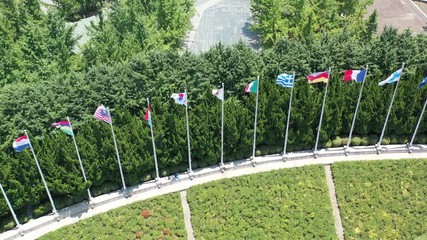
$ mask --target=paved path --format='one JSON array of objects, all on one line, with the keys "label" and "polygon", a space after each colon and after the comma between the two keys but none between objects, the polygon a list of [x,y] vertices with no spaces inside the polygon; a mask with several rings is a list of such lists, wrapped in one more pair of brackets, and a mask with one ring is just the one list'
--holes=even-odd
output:
[{"label": "paved path", "polygon": [[194,240],[194,233],[191,221],[191,214],[189,205],[187,199],[187,191],[181,191],[180,193],[182,208],[183,208],[184,220],[185,226],[187,233],[187,239],[190,240]]},{"label": "paved path", "polygon": [[372,13],[376,8],[378,12],[378,32],[382,32],[384,26],[392,26],[397,28],[401,31],[408,28],[417,33],[423,33],[427,32],[427,15],[420,10],[411,0],[375,0],[373,4],[368,7],[368,12]]},{"label": "paved path", "polygon": [[[201,169],[194,170],[194,178],[192,181],[187,173],[181,173],[178,180],[173,180],[166,177],[160,179],[162,187],[158,188],[155,181],[151,181],[133,186],[127,188],[127,192],[117,191],[95,197],[91,203],[84,202],[59,210],[60,217],[60,221],[56,221],[55,217],[51,215],[32,220],[24,224],[21,229],[11,230],[0,234],[0,239],[35,239],[49,232],[104,212],[139,201],[166,194],[186,190],[193,186],[217,180],[279,169],[298,167],[316,164],[331,164],[335,162],[349,161],[380,160],[388,159],[421,158],[426,158],[427,154],[427,145],[414,145],[414,150],[410,155],[405,145],[389,145],[383,147],[383,151],[378,155],[374,146],[353,147],[349,149],[349,155],[345,156],[343,148],[321,149],[317,158],[314,159],[312,151],[295,152],[288,154],[288,161],[283,161],[282,155],[274,155],[259,157],[255,159],[257,163],[254,168],[252,164],[248,159],[225,163],[225,171],[222,173],[219,166],[212,166]],[[20,237],[19,232],[25,233],[24,237]]]},{"label": "paved path", "polygon": [[333,212],[333,216],[335,221],[336,234],[337,234],[339,240],[344,240],[344,233],[341,220],[339,208],[337,202],[335,187],[332,175],[331,169],[331,165],[325,165],[324,168],[325,168],[325,172],[328,189]]},{"label": "paved path", "polygon": [[220,42],[226,45],[234,44],[241,40],[251,45],[255,48],[259,48],[258,42],[254,34],[249,29],[252,20],[250,10],[250,0],[198,0],[195,5],[196,7],[196,14],[191,20],[193,28],[189,33],[185,42],[188,49],[195,53],[204,52],[208,50],[214,45]]}]

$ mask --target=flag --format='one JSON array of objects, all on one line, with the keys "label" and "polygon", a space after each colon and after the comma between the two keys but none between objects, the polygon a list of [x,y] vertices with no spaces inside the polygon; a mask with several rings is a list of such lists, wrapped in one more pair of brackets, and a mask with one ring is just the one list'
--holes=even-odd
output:
[{"label": "flag", "polygon": [[427,77],[425,77],[422,81],[422,82],[418,84],[418,88],[420,88],[427,83]]},{"label": "flag", "polygon": [[313,73],[307,76],[307,79],[310,85],[311,84],[321,82],[327,83],[329,79],[329,72],[327,71],[323,71],[325,72],[319,72]]},{"label": "flag", "polygon": [[258,89],[258,80],[256,80],[250,83],[250,84],[246,86],[244,92],[246,93],[250,92],[251,93],[257,93]]},{"label": "flag", "polygon": [[51,127],[55,127],[58,128],[67,134],[71,136],[73,136],[74,135],[72,130],[71,125],[69,121],[62,121],[60,122],[53,123],[52,122]]},{"label": "flag", "polygon": [[344,71],[344,76],[343,80],[346,82],[353,80],[357,82],[363,82],[365,78],[366,74],[366,69],[362,69],[364,70],[348,70]]},{"label": "flag", "polygon": [[223,101],[224,101],[224,88],[220,88],[222,89],[214,89],[212,90],[212,94],[218,98],[219,99]]},{"label": "flag", "polygon": [[283,87],[285,87],[292,88],[294,83],[294,75],[287,74],[283,73],[283,74],[278,75],[276,79],[276,84],[281,85]]},{"label": "flag", "polygon": [[30,143],[28,138],[27,135],[24,135],[16,139],[13,143],[13,148],[14,148],[16,152],[20,152],[24,149],[26,148],[30,148]]},{"label": "flag", "polygon": [[93,116],[97,119],[105,122],[111,124],[111,119],[109,115],[108,110],[102,105],[100,105],[96,110]]},{"label": "flag", "polygon": [[145,119],[148,123],[150,127],[152,127],[151,112],[151,108],[149,103],[148,102],[148,107],[146,112],[144,116],[144,121]]},{"label": "flag", "polygon": [[174,93],[170,96],[176,101],[174,102],[178,104],[185,105],[186,107],[187,103],[187,98],[186,93]]},{"label": "flag", "polygon": [[399,69],[389,76],[386,80],[379,82],[379,86],[383,86],[383,85],[395,82],[400,80],[401,75],[402,71],[402,69]]}]

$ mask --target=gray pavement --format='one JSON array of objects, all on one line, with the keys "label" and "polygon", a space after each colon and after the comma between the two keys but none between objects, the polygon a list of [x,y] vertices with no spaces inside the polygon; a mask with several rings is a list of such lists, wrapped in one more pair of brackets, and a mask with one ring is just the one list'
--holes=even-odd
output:
[{"label": "gray pavement", "polygon": [[400,33],[404,30],[409,28],[412,32],[419,33],[427,33],[427,15],[420,10],[411,0],[375,0],[373,4],[368,7],[368,12],[371,13],[376,9],[378,12],[378,32],[382,32],[383,28],[386,26],[392,26],[399,29]]},{"label": "gray pavement", "polygon": [[339,240],[344,240],[344,233],[339,209],[336,195],[335,186],[333,179],[331,168],[331,165],[326,165],[324,166],[325,170],[326,180],[328,188],[329,195],[332,207],[333,212],[332,212],[334,219],[335,223],[336,233],[338,237]]},{"label": "gray pavement", "polygon": [[181,191],[180,194],[181,202],[183,210],[184,220],[185,226],[187,233],[187,239],[190,240],[194,240],[194,232],[191,221],[191,214],[189,205],[187,199],[187,191]]},{"label": "gray pavement", "polygon": [[196,53],[208,51],[214,44],[220,43],[227,45],[235,44],[241,40],[249,44],[255,48],[260,48],[256,36],[250,30],[251,21],[250,0],[198,0],[196,3],[196,14],[192,19],[193,29],[186,41],[188,49]]}]

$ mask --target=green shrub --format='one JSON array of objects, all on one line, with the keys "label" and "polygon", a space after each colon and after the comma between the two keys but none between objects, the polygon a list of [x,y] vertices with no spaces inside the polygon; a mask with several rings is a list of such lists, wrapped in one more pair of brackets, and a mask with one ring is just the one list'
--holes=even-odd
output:
[{"label": "green shrub", "polygon": [[332,141],[332,147],[337,147],[342,146],[342,139],[338,136],[333,140]]},{"label": "green shrub", "polygon": [[341,146],[343,146],[347,145],[348,139],[348,137],[343,137],[342,139],[341,137],[342,144],[341,142]]},{"label": "green shrub", "polygon": [[4,222],[3,228],[5,232],[6,231],[11,230],[16,227],[16,223],[14,221],[12,217],[7,217]]},{"label": "green shrub", "polygon": [[378,144],[377,143],[379,139],[379,136],[375,135],[370,135],[369,138],[369,144],[372,145]]},{"label": "green shrub", "polygon": [[332,146],[333,145],[331,140],[327,141],[323,146],[325,148],[331,148]]},{"label": "green shrub", "polygon": [[405,144],[409,142],[410,142],[410,137],[409,137],[406,135],[402,135],[398,137],[399,141],[399,143]]},{"label": "green shrub", "polygon": [[390,138],[390,144],[398,144],[399,142],[399,140],[397,136],[395,135],[391,135]]},{"label": "green shrub", "polygon": [[261,151],[260,150],[256,150],[255,155],[256,156],[262,156]]},{"label": "green shrub", "polygon": [[369,137],[365,136],[361,138],[360,146],[361,144],[361,146],[365,146],[369,145],[370,141]]},{"label": "green shrub", "polygon": [[381,145],[386,145],[390,144],[390,138],[384,137],[381,142]]},{"label": "green shrub", "polygon": [[33,211],[33,216],[34,218],[38,218],[49,213],[51,213],[52,209],[50,202],[47,202],[43,204],[36,207]]},{"label": "green shrub", "polygon": [[363,140],[359,137],[352,137],[351,144],[351,145],[356,146],[357,146],[361,145],[362,141]]}]

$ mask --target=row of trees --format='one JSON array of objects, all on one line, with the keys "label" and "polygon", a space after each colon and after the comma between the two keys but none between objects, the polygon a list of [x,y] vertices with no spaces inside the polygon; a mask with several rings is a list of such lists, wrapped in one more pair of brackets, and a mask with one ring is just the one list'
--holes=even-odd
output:
[{"label": "row of trees", "polygon": [[[326,35],[311,43],[292,40],[283,40],[272,48],[258,53],[243,44],[230,47],[218,45],[205,54],[197,55],[172,51],[152,51],[138,55],[125,62],[110,64],[99,64],[82,73],[73,72],[59,75],[51,82],[9,84],[0,90],[0,119],[2,144],[0,177],[15,208],[20,211],[25,211],[28,205],[40,206],[33,210],[36,215],[49,211],[45,192],[34,163],[28,151],[23,153],[12,153],[11,142],[20,134],[21,129],[28,129],[51,191],[59,207],[87,198],[73,145],[62,132],[50,129],[50,123],[70,116],[76,131],[77,139],[92,191],[94,196],[120,187],[120,179],[110,131],[105,123],[95,121],[91,116],[100,102],[111,108],[127,185],[132,185],[154,177],[154,165],[148,125],[141,120],[146,107],[145,97],[151,97],[155,135],[162,176],[185,170],[187,166],[185,115],[183,107],[174,103],[169,97],[171,93],[188,89],[193,162],[195,168],[215,164],[220,160],[220,103],[209,91],[223,81],[226,87],[225,118],[225,157],[227,161],[244,158],[251,154],[253,127],[254,95],[243,95],[244,86],[254,79],[259,74],[261,78],[257,145],[261,154],[281,152],[289,97],[289,91],[274,84],[275,77],[279,72],[295,70],[297,74],[289,137],[289,151],[312,148],[318,122],[323,90],[323,84],[309,85],[304,78],[307,74],[332,67],[332,77],[327,99],[320,141],[322,146],[329,146],[338,135],[344,137],[348,134],[360,85],[341,82],[343,69],[362,68],[369,62],[369,71],[355,131],[356,136],[365,137],[365,144],[374,143],[378,139],[393,90],[393,86],[378,87],[378,82],[400,67],[403,61],[406,65],[386,133],[387,138],[396,137],[393,141],[404,143],[406,138],[412,133],[424,101],[424,90],[419,90],[415,87],[425,74],[424,49],[427,39],[423,36],[413,36],[409,33],[399,34],[394,29],[386,29],[383,34],[367,43],[358,41],[346,34]],[[6,204],[0,201],[1,216],[6,216],[8,212]],[[419,131],[422,136],[427,133],[427,126],[424,121]],[[355,49],[350,54],[347,49]]]}]

